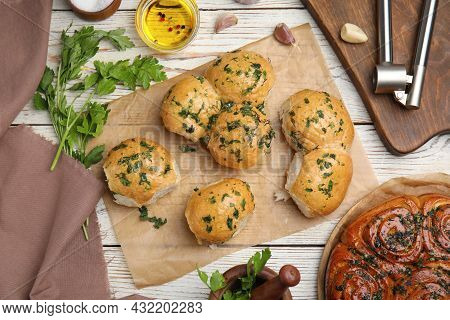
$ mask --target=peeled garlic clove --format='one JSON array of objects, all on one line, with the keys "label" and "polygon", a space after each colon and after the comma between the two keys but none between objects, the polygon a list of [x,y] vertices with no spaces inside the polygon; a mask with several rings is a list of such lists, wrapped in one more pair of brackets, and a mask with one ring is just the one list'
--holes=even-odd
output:
[{"label": "peeled garlic clove", "polygon": [[362,43],[367,42],[368,38],[364,31],[359,27],[353,24],[347,23],[342,26],[341,31],[341,39],[349,43]]},{"label": "peeled garlic clove", "polygon": [[291,45],[295,43],[295,39],[291,31],[286,24],[282,23],[279,23],[276,27],[274,31],[274,35],[277,40],[283,44],[287,45]]},{"label": "peeled garlic clove", "polygon": [[230,13],[222,13],[217,19],[215,25],[215,33],[218,33],[225,29],[237,24],[238,23],[238,19],[234,14]]},{"label": "peeled garlic clove", "polygon": [[260,1],[258,0],[235,0],[235,2],[246,5],[253,4],[255,4]]}]

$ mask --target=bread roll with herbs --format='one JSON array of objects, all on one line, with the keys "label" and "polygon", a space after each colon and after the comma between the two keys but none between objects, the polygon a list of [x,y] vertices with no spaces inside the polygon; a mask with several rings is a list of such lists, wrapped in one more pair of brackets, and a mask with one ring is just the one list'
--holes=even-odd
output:
[{"label": "bread roll with herbs", "polygon": [[350,117],[346,109],[341,100],[331,96],[325,92],[320,92],[312,90],[303,90],[291,96],[283,105],[281,113],[282,129],[287,141],[292,148],[297,151],[308,152],[323,147],[334,147],[346,150],[350,150],[354,137],[354,128]]},{"label": "bread roll with herbs", "polygon": [[305,156],[300,153],[296,153],[288,171],[287,178],[287,182],[285,187],[300,210],[307,217],[311,217],[328,215],[339,207],[345,196],[352,177],[353,170],[351,156],[341,149],[328,148],[324,148],[309,152]]},{"label": "bread roll with herbs", "polygon": [[224,104],[222,113],[218,117],[209,134],[209,141],[207,146],[214,159],[221,165],[231,168],[240,169],[252,167],[256,165],[260,157],[264,154],[270,153],[272,139],[274,138],[275,133],[262,108],[258,109],[247,103],[240,105],[233,105],[233,103]]},{"label": "bread roll with herbs", "polygon": [[275,77],[273,69],[269,61],[260,55],[254,52],[242,50],[239,50],[226,54],[215,60],[206,72],[206,77],[218,92],[224,102],[242,103],[248,101],[255,105],[262,104],[267,96],[274,83]]},{"label": "bread roll with herbs", "polygon": [[152,140],[141,138],[133,138],[122,142],[110,151],[104,163],[103,167],[109,187],[113,194],[115,202],[121,205],[132,207],[140,207],[151,203],[171,191],[178,183],[180,179],[179,171],[175,161],[172,157],[168,150]]},{"label": "bread roll with herbs", "polygon": [[218,95],[207,79],[202,76],[189,76],[175,84],[167,93],[163,101],[161,111],[161,116],[165,127],[170,131],[181,135],[190,140],[196,142],[205,135],[210,122],[219,111],[221,107],[221,103]]},{"label": "bread roll with herbs", "polygon": [[234,236],[244,227],[255,208],[254,197],[251,191],[249,184],[241,180],[233,178],[227,178],[211,184],[199,190],[197,188],[189,200],[185,211],[185,215],[190,229],[194,234],[199,244],[201,244],[205,241],[211,244],[220,244],[226,242]]}]

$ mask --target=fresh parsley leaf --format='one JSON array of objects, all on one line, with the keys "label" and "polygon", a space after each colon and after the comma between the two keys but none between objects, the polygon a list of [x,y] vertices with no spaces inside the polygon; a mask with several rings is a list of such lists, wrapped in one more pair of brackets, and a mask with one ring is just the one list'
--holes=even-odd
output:
[{"label": "fresh parsley leaf", "polygon": [[84,79],[84,84],[83,89],[86,90],[90,88],[96,84],[98,80],[99,76],[98,73],[93,73],[89,75]]},{"label": "fresh parsley leaf", "polygon": [[103,157],[103,153],[105,149],[105,145],[99,145],[90,150],[90,151],[86,156],[83,161],[84,166],[88,169],[89,168],[94,164],[95,164],[101,161]]},{"label": "fresh parsley leaf", "polygon": [[130,48],[134,47],[134,45],[129,38],[129,37],[124,35],[125,31],[125,29],[121,28],[113,30],[107,32],[103,32],[104,36],[103,37],[107,39],[120,51],[122,51],[128,48]]},{"label": "fresh parsley leaf", "polygon": [[99,81],[99,82],[96,89],[96,94],[98,94],[100,96],[106,95],[111,93],[115,91],[116,87],[116,81],[115,81],[112,79],[104,78]]},{"label": "fresh parsley leaf", "polygon": [[197,268],[198,275],[202,282],[207,286],[214,292],[221,289],[225,287],[226,285],[225,279],[222,274],[218,271],[217,270],[212,273],[210,277],[204,272]]},{"label": "fresh parsley leaf", "polygon": [[46,110],[48,109],[48,105],[46,100],[44,99],[40,93],[36,92],[33,97],[33,104],[36,110]]}]

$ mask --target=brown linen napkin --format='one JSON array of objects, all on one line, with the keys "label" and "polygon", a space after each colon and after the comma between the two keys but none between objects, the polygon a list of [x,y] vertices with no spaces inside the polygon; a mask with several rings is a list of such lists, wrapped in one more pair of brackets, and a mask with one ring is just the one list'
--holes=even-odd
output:
[{"label": "brown linen napkin", "polygon": [[29,127],[22,126],[8,130],[0,140],[0,299],[109,299],[108,283],[96,215],[91,213],[89,228],[90,241],[85,241],[81,228],[82,223],[94,209],[104,190],[104,184],[97,179],[78,162],[64,155],[53,173],[49,171],[49,165],[56,151],[56,147],[32,132]]},{"label": "brown linen napkin", "polygon": [[49,167],[56,150],[55,146],[36,135],[28,127],[9,128],[10,124],[33,94],[39,83],[46,61],[52,0],[0,0],[0,299],[108,299],[110,294],[96,214],[91,214],[89,229],[90,241],[85,241],[80,227],[94,209],[104,190],[103,183],[97,179],[78,162],[63,154],[55,171],[50,173]]},{"label": "brown linen napkin", "polygon": [[39,83],[46,63],[52,0],[0,0],[0,116],[0,137],[2,136],[22,108],[29,100]]}]

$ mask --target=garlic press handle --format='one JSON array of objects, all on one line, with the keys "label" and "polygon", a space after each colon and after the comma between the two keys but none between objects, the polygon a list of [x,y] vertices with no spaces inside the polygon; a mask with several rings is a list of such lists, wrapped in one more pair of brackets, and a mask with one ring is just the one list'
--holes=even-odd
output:
[{"label": "garlic press handle", "polygon": [[423,8],[417,41],[414,61],[412,82],[410,86],[407,94],[405,106],[409,109],[419,109],[423,87],[431,42],[435,19],[438,6],[438,0],[425,0],[424,3]]}]

